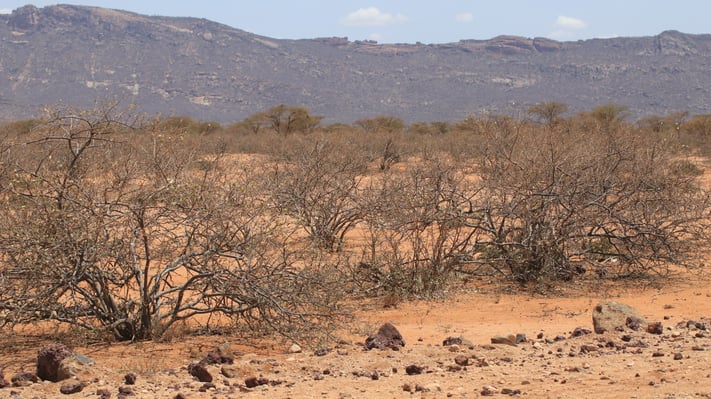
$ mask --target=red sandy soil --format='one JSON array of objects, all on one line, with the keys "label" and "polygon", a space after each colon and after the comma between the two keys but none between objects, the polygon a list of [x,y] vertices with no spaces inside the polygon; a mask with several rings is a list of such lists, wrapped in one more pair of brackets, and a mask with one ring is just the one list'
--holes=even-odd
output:
[{"label": "red sandy soil", "polygon": [[[363,306],[351,331],[344,333],[344,343],[330,345],[328,354],[318,357],[311,348],[299,353],[288,353],[289,343],[254,346],[246,345],[237,337],[220,336],[186,337],[170,343],[148,343],[93,345],[73,349],[92,358],[97,364],[76,376],[88,385],[73,397],[98,398],[97,390],[104,389],[117,399],[127,373],[136,373],[136,385],[128,386],[137,398],[175,398],[179,393],[188,398],[476,398],[488,385],[494,397],[563,398],[711,398],[711,288],[706,278],[696,276],[680,281],[667,281],[661,286],[614,287],[553,297],[524,294],[495,294],[475,291],[453,294],[443,301],[408,302],[389,309],[376,305]],[[572,338],[571,333],[577,326],[592,330],[592,310],[600,301],[617,301],[633,306],[650,322],[661,321],[664,327],[663,335],[655,335],[640,331],[613,332]],[[18,371],[35,371],[37,350],[44,342],[23,342],[20,337],[0,337],[3,346],[1,366],[8,381]],[[214,386],[206,386],[188,374],[187,365],[200,360],[208,351],[228,341],[236,355],[234,365],[237,376],[229,379],[221,374],[219,365],[208,366]],[[365,351],[363,341],[384,322],[392,322],[403,335],[407,345],[401,350]],[[0,398],[59,398],[61,383],[41,382],[25,387],[0,388]],[[529,340],[514,346],[489,344],[491,336],[524,333]],[[471,345],[443,346],[442,341],[449,336],[461,336],[471,341]],[[247,389],[245,378],[262,376],[268,384]],[[706,322],[709,332],[685,327],[688,320]],[[405,368],[411,365],[424,367],[421,375],[406,375]],[[454,358],[465,355],[471,364],[458,370]],[[564,336],[564,340],[551,342],[557,336]],[[623,335],[629,335],[629,343],[622,340]]]}]

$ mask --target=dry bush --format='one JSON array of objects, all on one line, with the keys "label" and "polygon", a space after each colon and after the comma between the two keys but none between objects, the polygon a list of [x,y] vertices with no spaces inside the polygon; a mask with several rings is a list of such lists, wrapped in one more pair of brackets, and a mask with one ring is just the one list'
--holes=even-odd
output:
[{"label": "dry bush", "polygon": [[316,247],[329,251],[340,251],[346,234],[362,219],[362,211],[355,199],[362,176],[366,172],[368,158],[365,153],[343,141],[338,141],[321,136],[310,136],[291,140],[268,175],[268,186],[273,204],[278,213],[289,216],[296,224],[302,228]]},{"label": "dry bush", "polygon": [[450,160],[439,159],[427,162],[423,161],[405,172],[384,173],[371,180],[362,197],[365,220],[366,237],[359,263],[353,271],[353,279],[363,291],[377,295],[416,296],[432,296],[445,290],[455,274],[467,260],[470,244],[476,231],[463,224],[462,209],[467,206],[469,199],[473,194],[462,170]]},{"label": "dry bush", "polygon": [[663,273],[670,264],[682,264],[690,260],[692,249],[704,242],[709,206],[708,194],[699,188],[692,174],[679,173],[669,144],[647,134],[637,136],[627,124],[606,118],[600,130],[564,129],[543,130],[521,125],[492,131],[486,138],[487,145],[479,160],[479,171],[482,181],[481,191],[468,224],[480,231],[476,245],[480,261],[492,266],[501,273],[522,282],[546,280],[569,280],[588,269],[610,276],[627,276],[645,273]]},{"label": "dry bush", "polygon": [[92,330],[109,331],[119,340],[155,339],[176,323],[204,314],[219,313],[251,325],[264,325],[296,339],[301,332],[327,332],[340,313],[333,284],[319,268],[306,264],[285,243],[291,232],[284,220],[265,211],[267,204],[251,171],[228,169],[219,151],[186,146],[181,136],[168,133],[155,126],[134,127],[136,122],[111,107],[86,111],[59,109],[47,116],[45,125],[31,138],[7,150],[5,163],[9,165],[10,183],[3,185],[2,220],[0,236],[0,322],[7,327],[47,319]]}]

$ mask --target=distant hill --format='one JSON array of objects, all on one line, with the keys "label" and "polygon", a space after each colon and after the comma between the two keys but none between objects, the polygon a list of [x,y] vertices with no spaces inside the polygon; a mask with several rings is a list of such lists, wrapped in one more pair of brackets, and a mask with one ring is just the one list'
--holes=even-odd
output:
[{"label": "distant hill", "polygon": [[350,41],[345,38],[322,38],[303,40],[277,40],[202,19],[157,17],[101,8],[61,5],[41,8],[26,6],[0,17],[0,118],[13,119],[35,116],[42,105],[62,102],[89,107],[95,99],[116,96],[135,102],[149,113],[188,115],[198,119],[233,122],[281,103],[303,106],[330,121],[350,122],[359,118],[386,114],[401,117],[407,121],[460,120],[471,114],[492,113],[514,114],[539,101],[566,102],[574,111],[612,102],[627,105],[636,117],[685,110],[695,113],[711,113],[711,35],[691,35],[669,30],[653,37],[598,39],[563,43],[547,39],[502,36],[487,40],[466,40],[445,44],[379,44],[368,41]]}]

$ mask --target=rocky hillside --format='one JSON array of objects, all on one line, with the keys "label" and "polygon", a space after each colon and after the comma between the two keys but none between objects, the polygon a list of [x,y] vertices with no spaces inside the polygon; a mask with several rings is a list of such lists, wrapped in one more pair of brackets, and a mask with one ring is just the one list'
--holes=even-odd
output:
[{"label": "rocky hillside", "polygon": [[383,45],[368,41],[350,41],[345,38],[324,38],[304,40],[279,40],[261,36],[202,19],[155,17],[108,9],[62,5],[40,8],[26,6],[0,17],[0,120],[35,116],[43,105],[62,102],[86,107],[105,97],[126,98],[152,113],[189,115],[201,119],[232,122],[281,103],[305,106],[328,121],[349,122],[362,117],[385,114],[401,117],[408,121],[456,120],[487,112],[513,114],[538,101],[562,101],[576,109],[586,109],[609,101],[627,105],[636,116],[686,110],[695,113],[708,113],[711,108],[711,84],[708,67],[711,63],[711,35],[691,35],[670,31],[654,37],[601,39],[571,42],[503,36],[487,40],[463,40],[455,43]]}]

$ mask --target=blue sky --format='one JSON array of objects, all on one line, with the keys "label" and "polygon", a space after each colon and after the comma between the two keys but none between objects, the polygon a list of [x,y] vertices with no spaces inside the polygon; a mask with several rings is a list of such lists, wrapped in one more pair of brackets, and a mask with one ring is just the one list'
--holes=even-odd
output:
[{"label": "blue sky", "polygon": [[[85,0],[65,0],[60,2],[121,9],[150,15],[183,16],[205,18],[264,36],[292,39],[335,36],[358,40],[370,39],[385,43],[440,43],[453,42],[463,39],[487,39],[498,35],[507,34],[529,37],[547,37],[559,40],[573,40],[622,36],[643,36],[654,35],[666,30],[677,30],[687,33],[711,33],[711,0],[445,0],[431,1],[409,0],[366,1],[356,0]],[[0,0],[0,13],[6,13],[29,2],[39,7],[56,4],[57,1],[30,1]]]}]

